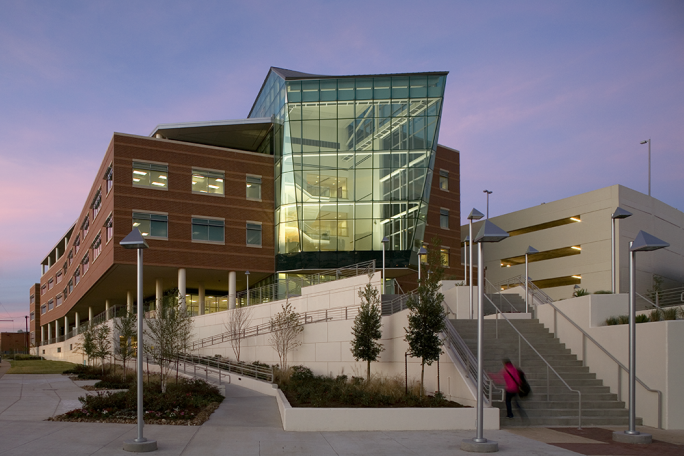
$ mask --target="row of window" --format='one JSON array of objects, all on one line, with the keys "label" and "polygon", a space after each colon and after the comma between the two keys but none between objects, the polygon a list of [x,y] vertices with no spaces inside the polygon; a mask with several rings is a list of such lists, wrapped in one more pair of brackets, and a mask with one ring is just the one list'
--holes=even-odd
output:
[{"label": "row of window", "polygon": [[[191,220],[191,241],[225,243],[225,223],[224,219],[205,217],[193,217]],[[164,240],[168,239],[168,214],[133,212],[133,227],[138,228],[143,236],[151,238]],[[246,224],[246,245],[253,246],[262,246],[262,226],[260,222],[252,222],[248,221]]]},{"label": "row of window", "polygon": [[[135,161],[134,160],[132,176],[133,186],[140,187],[164,189],[168,189],[168,165]],[[225,173],[221,171],[192,169],[192,192],[219,195],[225,195]],[[248,175],[246,178],[246,199],[261,200],[261,187],[262,183],[261,176]]]},{"label": "row of window", "polygon": [[[450,263],[449,258],[449,252],[450,254],[449,248],[440,247],[440,251],[441,265],[448,268]],[[419,255],[421,264],[428,264],[428,255],[426,254],[424,255]],[[428,244],[423,243],[423,247],[427,250],[428,248]]]}]

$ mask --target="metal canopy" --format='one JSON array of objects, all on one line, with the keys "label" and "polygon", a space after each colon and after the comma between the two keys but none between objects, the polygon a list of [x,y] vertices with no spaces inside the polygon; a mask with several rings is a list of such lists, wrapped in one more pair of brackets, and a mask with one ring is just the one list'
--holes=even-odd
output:
[{"label": "metal canopy", "polygon": [[141,234],[138,228],[136,227],[119,243],[123,248],[130,249],[144,249],[149,247],[144,238]]},{"label": "metal canopy", "polygon": [[639,231],[637,235],[630,248],[630,251],[634,252],[645,251],[651,251],[669,247],[670,244],[655,237],[643,231]]},{"label": "metal canopy", "polygon": [[152,137],[159,134],[166,139],[220,147],[256,152],[274,125],[270,118],[252,118],[250,119],[243,119],[205,122],[194,122],[158,125],[150,135]]},{"label": "metal canopy", "polygon": [[615,211],[611,216],[612,219],[621,219],[629,217],[633,215],[632,213],[620,207],[617,207]]},{"label": "metal canopy", "polygon": [[481,228],[475,238],[473,242],[498,242],[510,236],[508,233],[490,221],[489,220],[485,220]]},{"label": "metal canopy", "polygon": [[528,247],[525,253],[528,255],[534,254],[535,253],[539,253],[539,251],[531,246],[528,246]]},{"label": "metal canopy", "polygon": [[471,212],[468,216],[467,218],[470,220],[479,220],[483,218],[484,216],[485,215],[476,209],[474,207]]}]

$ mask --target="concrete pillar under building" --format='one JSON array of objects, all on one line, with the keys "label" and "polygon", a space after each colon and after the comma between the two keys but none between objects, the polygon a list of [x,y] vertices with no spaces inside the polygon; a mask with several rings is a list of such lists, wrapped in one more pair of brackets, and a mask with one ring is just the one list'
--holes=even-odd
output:
[{"label": "concrete pillar under building", "polygon": [[89,321],[89,325],[93,324],[92,323],[93,317],[93,311],[92,307],[89,307],[88,310]]},{"label": "concrete pillar under building", "polygon": [[133,294],[131,291],[127,291],[127,311],[130,312],[133,310],[133,303],[134,299],[133,298]]},{"label": "concrete pillar under building", "polygon": [[42,324],[40,328],[41,330],[41,342],[45,341],[45,326],[43,325]]},{"label": "concrete pillar under building", "polygon": [[50,269],[52,265],[52,261],[51,256],[48,256],[48,262],[47,267],[48,271]]},{"label": "concrete pillar under building", "polygon": [[205,287],[204,283],[200,283],[199,285],[198,292],[198,314],[200,315],[204,315],[205,313]]},{"label": "concrete pillar under building", "polygon": [[163,302],[163,296],[164,292],[163,285],[163,280],[161,279],[157,279],[155,285],[155,309],[160,309]]},{"label": "concrete pillar under building", "polygon": [[181,298],[180,305],[181,310],[187,310],[186,296],[187,292],[186,291],[186,282],[187,284],[186,269],[184,268],[178,268],[178,279],[179,301]]},{"label": "concrete pillar under building", "polygon": [[75,312],[75,329],[78,330],[80,326],[80,322],[79,313],[77,312]]},{"label": "concrete pillar under building", "polygon": [[109,300],[105,300],[105,320],[108,320],[110,317],[110,302]]},{"label": "concrete pillar under building", "polygon": [[55,329],[55,336],[57,339],[60,335],[60,330],[59,321],[58,319],[54,321]]},{"label": "concrete pillar under building", "polygon": [[65,336],[66,336],[69,330],[69,322],[68,317],[66,314],[64,317],[64,332]]},{"label": "concrete pillar under building", "polygon": [[55,257],[56,261],[59,260],[60,256],[59,252],[59,247],[57,247],[59,246],[55,247]]},{"label": "concrete pillar under building", "polygon": [[228,293],[229,305],[229,309],[234,309],[236,306],[236,271],[229,271],[229,288]]},{"label": "concrete pillar under building", "polygon": [[48,343],[51,338],[52,340],[52,327],[51,323],[49,323],[45,326],[47,326],[47,335]]}]

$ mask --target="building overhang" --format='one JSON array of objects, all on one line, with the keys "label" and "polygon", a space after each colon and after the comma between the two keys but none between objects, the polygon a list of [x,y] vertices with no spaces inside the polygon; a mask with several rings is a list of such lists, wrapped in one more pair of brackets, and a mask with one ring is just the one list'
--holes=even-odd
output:
[{"label": "building overhang", "polygon": [[154,137],[178,141],[256,152],[273,127],[272,118],[251,118],[249,119],[242,119],[204,122],[194,122],[167,124],[160,124],[151,132],[150,137]]}]

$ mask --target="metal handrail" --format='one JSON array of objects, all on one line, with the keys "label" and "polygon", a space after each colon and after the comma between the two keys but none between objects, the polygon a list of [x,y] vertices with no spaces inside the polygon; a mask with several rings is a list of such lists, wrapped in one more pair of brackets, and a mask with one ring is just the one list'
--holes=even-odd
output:
[{"label": "metal handrail", "polygon": [[[229,331],[197,340],[192,342],[190,346],[191,350],[198,350],[205,347],[237,339],[267,334],[273,332],[274,328],[269,320],[267,322],[244,329],[241,334]],[[355,317],[358,313],[360,306],[347,306],[342,307],[303,312],[299,314],[299,324],[305,324],[341,320],[346,320]]]},{"label": "metal handrail", "polygon": [[493,284],[487,279],[485,277],[485,283],[494,288],[497,292],[491,294],[495,294],[499,297],[500,305],[502,297],[503,299],[508,305],[511,311],[511,313],[520,313],[513,306],[509,300],[505,297],[505,294],[501,293],[498,291],[499,287]]},{"label": "metal handrail", "polygon": [[[477,359],[453,325],[449,319],[445,318],[446,325],[444,333],[447,344],[447,348],[450,348],[455,357],[466,371],[466,377],[471,379],[476,388],[477,370]],[[505,392],[503,388],[497,387],[487,373],[483,372],[483,389],[488,392],[489,403],[496,402],[502,402],[505,398]],[[502,398],[494,400],[493,395],[494,390],[499,390]]]},{"label": "metal handrail", "polygon": [[[563,312],[552,302],[546,302],[554,309],[554,313],[558,313],[562,316],[578,330],[582,333],[583,337],[582,344],[584,353],[586,350],[586,339],[590,340],[593,344],[597,347],[613,361],[618,365],[618,400],[621,400],[622,380],[621,381],[622,370],[629,373],[629,369],[609,352],[597,341]],[[662,430],[662,392],[659,390],[650,388],[641,380],[635,376],[635,380],[645,389],[650,392],[658,393],[658,428]],[[583,363],[586,363],[584,356],[583,352]]]},{"label": "metal handrail", "polygon": [[582,404],[581,391],[571,388],[567,383],[549,363],[520,332],[501,311],[487,295],[484,295],[497,310],[497,320],[499,312],[503,316],[506,321],[514,330],[519,335],[519,341],[518,354],[519,358],[518,362],[520,367],[521,361],[521,345],[520,340],[524,340],[528,345],[539,357],[547,366],[547,401],[549,401],[550,395],[550,383],[549,370],[551,370],[569,390],[578,394],[578,429],[581,429]]},{"label": "metal handrail", "polygon": [[205,370],[207,381],[210,368],[214,368],[219,376],[219,383],[221,383],[221,375],[223,371],[266,381],[273,384],[274,378],[274,374],[273,367],[242,363],[237,363],[221,357],[207,357],[188,354],[179,354],[175,360],[183,363],[183,370],[187,375],[186,366],[187,363],[193,364],[194,375],[196,375],[198,365]]}]

